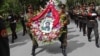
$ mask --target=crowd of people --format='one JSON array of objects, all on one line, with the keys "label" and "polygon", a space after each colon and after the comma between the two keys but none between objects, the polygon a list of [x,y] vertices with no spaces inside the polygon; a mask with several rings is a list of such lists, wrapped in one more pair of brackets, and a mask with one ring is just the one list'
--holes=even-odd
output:
[{"label": "crowd of people", "polygon": [[88,4],[82,3],[84,4],[78,5],[76,6],[71,9],[70,13],[69,13],[71,17],[74,21],[77,27],[79,27],[80,33],[82,31],[83,32],[83,36],[87,36],[89,42],[91,42],[91,37],[92,39],[91,34],[91,32],[94,31],[95,39],[95,43],[96,47],[100,47],[98,42],[99,40],[99,36],[98,25],[98,21],[96,20],[100,20],[100,13],[99,10],[100,12],[99,7],[97,11],[96,9],[96,5],[93,3]]}]

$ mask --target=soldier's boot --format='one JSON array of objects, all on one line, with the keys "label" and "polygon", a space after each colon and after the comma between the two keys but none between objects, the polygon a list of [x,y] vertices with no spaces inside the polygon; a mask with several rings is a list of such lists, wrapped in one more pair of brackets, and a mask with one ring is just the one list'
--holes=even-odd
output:
[{"label": "soldier's boot", "polygon": [[88,41],[91,42],[91,38],[92,37],[88,36]]},{"label": "soldier's boot", "polygon": [[79,26],[79,30],[81,33],[81,28],[82,26],[80,22]]},{"label": "soldier's boot", "polygon": [[83,23],[83,36],[87,35],[86,34],[86,25],[87,24]]},{"label": "soldier's boot", "polygon": [[35,56],[35,51],[37,47],[38,49],[38,43],[34,44],[33,43],[32,51],[32,55]]},{"label": "soldier's boot", "polygon": [[29,33],[29,35],[32,41],[32,39],[33,38],[32,34]]},{"label": "soldier's boot", "polygon": [[77,29],[79,25],[78,19],[77,22]]},{"label": "soldier's boot", "polygon": [[88,36],[88,41],[91,42],[91,38],[90,34],[86,35]]},{"label": "soldier's boot", "polygon": [[35,56],[36,45],[35,47],[33,44],[32,51],[32,56]]},{"label": "soldier's boot", "polygon": [[24,37],[27,32],[25,28],[23,31],[23,35]]},{"label": "soldier's boot", "polygon": [[83,36],[86,36],[86,29],[83,29]]},{"label": "soldier's boot", "polygon": [[13,32],[13,34],[14,40],[18,38],[16,32]]},{"label": "soldier's boot", "polygon": [[61,43],[60,49],[61,47],[62,49],[62,38],[60,36],[59,40]]},{"label": "soldier's boot", "polygon": [[14,39],[17,39],[18,38],[16,34]]},{"label": "soldier's boot", "polygon": [[14,43],[14,37],[12,37],[11,43]]},{"label": "soldier's boot", "polygon": [[100,46],[98,42],[99,38],[98,36],[95,40],[95,44],[98,49]]},{"label": "soldier's boot", "polygon": [[23,31],[23,35],[24,37],[26,33],[24,32],[26,31]]},{"label": "soldier's boot", "polygon": [[62,52],[63,56],[67,56],[66,47],[64,46],[62,46]]},{"label": "soldier's boot", "polygon": [[38,48],[38,43],[36,42],[35,48]]},{"label": "soldier's boot", "polygon": [[15,39],[13,32],[12,34],[12,38],[11,43],[14,43],[14,37]]}]

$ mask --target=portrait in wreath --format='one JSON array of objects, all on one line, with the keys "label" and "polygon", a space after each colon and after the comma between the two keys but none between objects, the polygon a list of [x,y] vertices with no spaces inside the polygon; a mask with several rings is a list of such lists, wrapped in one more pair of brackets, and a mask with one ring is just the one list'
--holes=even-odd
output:
[{"label": "portrait in wreath", "polygon": [[43,19],[40,25],[40,30],[45,33],[50,33],[52,29],[53,25],[53,19],[49,17],[47,17]]}]

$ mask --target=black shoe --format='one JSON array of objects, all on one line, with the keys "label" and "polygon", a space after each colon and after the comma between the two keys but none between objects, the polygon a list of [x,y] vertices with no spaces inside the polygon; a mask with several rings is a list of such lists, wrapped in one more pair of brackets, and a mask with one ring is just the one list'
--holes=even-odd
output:
[{"label": "black shoe", "polygon": [[32,52],[31,55],[34,56],[35,56],[35,52]]},{"label": "black shoe", "polygon": [[13,38],[16,40],[18,37]]},{"label": "black shoe", "polygon": [[86,36],[86,34],[83,34],[83,36]]},{"label": "black shoe", "polygon": [[96,44],[96,47],[99,48],[100,47],[99,44]]},{"label": "black shoe", "polygon": [[25,36],[26,32],[25,30],[23,33],[23,36]]},{"label": "black shoe", "polygon": [[18,38],[16,34],[14,37],[14,41],[15,40]]},{"label": "black shoe", "polygon": [[35,56],[36,46],[35,44],[32,48],[32,52],[31,55],[34,56]]},{"label": "black shoe", "polygon": [[89,42],[91,42],[91,39],[88,39]]},{"label": "black shoe", "polygon": [[62,47],[62,52],[63,56],[67,56],[66,51],[66,47]]},{"label": "black shoe", "polygon": [[62,46],[59,47],[62,48]]},{"label": "black shoe", "polygon": [[11,43],[14,43],[14,40],[12,40]]},{"label": "black shoe", "polygon": [[38,48],[38,44],[36,44],[35,48]]},{"label": "black shoe", "polygon": [[35,53],[30,54],[33,56],[35,56]]},{"label": "black shoe", "polygon": [[23,33],[23,36],[25,36],[25,33]]},{"label": "black shoe", "polygon": [[62,49],[63,47],[61,44],[60,48]]}]

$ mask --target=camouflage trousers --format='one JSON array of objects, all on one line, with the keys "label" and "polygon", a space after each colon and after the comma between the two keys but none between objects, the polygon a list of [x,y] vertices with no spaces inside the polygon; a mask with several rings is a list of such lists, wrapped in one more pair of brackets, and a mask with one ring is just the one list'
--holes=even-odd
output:
[{"label": "camouflage trousers", "polygon": [[61,48],[64,48],[62,47],[66,48],[67,46],[67,32],[63,32],[59,38],[59,40],[61,43]]}]

